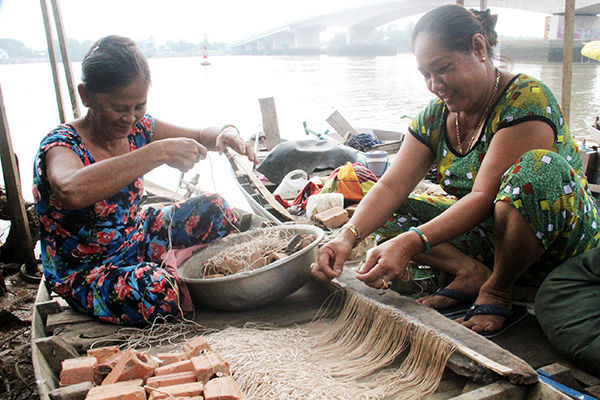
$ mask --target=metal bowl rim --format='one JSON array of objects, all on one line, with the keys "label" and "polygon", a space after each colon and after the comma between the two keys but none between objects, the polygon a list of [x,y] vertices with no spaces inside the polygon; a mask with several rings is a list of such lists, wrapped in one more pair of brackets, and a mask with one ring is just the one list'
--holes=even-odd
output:
[{"label": "metal bowl rim", "polygon": [[[212,278],[192,278],[179,275],[179,278],[186,283],[203,284],[212,284],[238,280],[246,278],[250,276],[256,276],[265,273],[297,258],[303,256],[306,252],[310,251],[313,247],[318,245],[323,238],[325,233],[322,229],[313,225],[288,225],[291,227],[298,227],[314,229],[316,232],[318,229],[318,234],[316,239],[306,247],[295,253],[285,258],[263,267],[250,271],[242,272],[227,276]],[[284,228],[288,226],[282,225],[275,228]],[[258,228],[261,229],[273,229],[271,228]],[[250,232],[244,232],[239,235],[245,234]]]}]

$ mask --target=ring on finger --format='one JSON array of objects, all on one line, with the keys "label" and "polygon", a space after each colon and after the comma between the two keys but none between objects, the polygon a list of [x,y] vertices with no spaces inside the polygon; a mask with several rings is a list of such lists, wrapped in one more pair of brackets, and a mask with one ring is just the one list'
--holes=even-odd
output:
[{"label": "ring on finger", "polygon": [[389,289],[391,287],[392,283],[387,281],[382,277],[381,276],[382,285],[382,289],[385,290]]}]

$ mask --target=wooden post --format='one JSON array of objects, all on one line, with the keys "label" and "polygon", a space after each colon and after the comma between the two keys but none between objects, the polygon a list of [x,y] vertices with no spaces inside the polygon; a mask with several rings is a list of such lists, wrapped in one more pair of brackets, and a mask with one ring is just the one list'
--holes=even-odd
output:
[{"label": "wooden post", "polygon": [[575,5],[575,0],[565,0],[565,7],[564,37],[563,48],[563,68],[562,91],[562,109],[566,124],[568,124],[570,120],[571,90],[572,90],[572,74],[573,52],[574,23]]},{"label": "wooden post", "polygon": [[59,115],[59,119],[61,123],[66,122],[62,93],[58,72],[58,63],[56,58],[56,54],[48,9],[46,0],[40,0],[45,30],[46,34],[49,57],[52,70]]},{"label": "wooden post", "polygon": [[464,6],[464,0],[456,0],[456,4],[459,5]]},{"label": "wooden post", "polygon": [[488,7],[487,0],[480,0],[480,11],[483,11],[487,10]]},{"label": "wooden post", "polygon": [[9,214],[11,217],[11,229],[16,235],[18,246],[18,250],[21,255],[26,267],[26,271],[29,276],[35,277],[40,275],[33,251],[32,241],[27,219],[24,202],[22,198],[21,184],[19,172],[12,146],[1,88],[0,89],[0,161],[2,165],[3,172],[6,189],[7,202],[10,206]]},{"label": "wooden post", "polygon": [[265,135],[266,142],[266,146],[269,151],[281,142],[276,110],[275,105],[274,98],[264,98],[259,100],[263,121],[263,128]]},{"label": "wooden post", "polygon": [[51,0],[59,42],[63,64],[65,71],[68,88],[74,117],[79,118],[81,114],[80,113],[77,97],[78,95],[75,86],[73,75],[71,68],[71,64],[68,52],[65,33],[60,10],[58,0]]}]

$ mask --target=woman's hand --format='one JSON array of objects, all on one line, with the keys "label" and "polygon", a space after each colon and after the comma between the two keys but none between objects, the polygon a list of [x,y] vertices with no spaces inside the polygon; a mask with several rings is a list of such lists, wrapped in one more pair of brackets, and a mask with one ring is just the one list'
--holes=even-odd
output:
[{"label": "woman's hand", "polygon": [[339,277],[342,272],[344,264],[351,252],[355,238],[353,234],[347,229],[342,229],[336,237],[319,249],[317,259],[317,263],[312,266],[311,273],[318,281],[327,281]]},{"label": "woman's hand", "polygon": [[206,158],[208,152],[206,148],[200,144],[195,140],[182,137],[178,138],[165,139],[158,142],[161,146],[161,151],[166,158],[165,163],[166,164],[183,172],[186,172],[193,168],[196,163]]},{"label": "woman's hand", "polygon": [[254,152],[250,144],[244,141],[234,127],[230,126],[223,129],[216,139],[216,148],[219,152],[223,152],[227,146],[239,154],[247,157],[252,162],[256,164],[259,162],[258,157]]},{"label": "woman's hand", "polygon": [[407,238],[407,234],[403,234],[380,245],[368,251],[366,261],[358,272],[357,279],[361,280],[367,285],[377,289],[388,289],[392,281],[402,279],[405,275],[407,270],[407,266],[412,257],[411,253],[408,249],[409,245],[403,240]]}]

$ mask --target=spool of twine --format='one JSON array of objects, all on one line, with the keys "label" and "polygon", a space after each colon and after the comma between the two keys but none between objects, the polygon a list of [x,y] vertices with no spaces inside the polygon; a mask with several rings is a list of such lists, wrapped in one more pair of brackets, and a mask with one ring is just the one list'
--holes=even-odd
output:
[{"label": "spool of twine", "polygon": [[308,219],[314,215],[324,211],[328,210],[337,206],[344,207],[344,198],[343,194],[339,193],[328,193],[324,194],[316,194],[309,197],[307,203],[306,210]]}]

